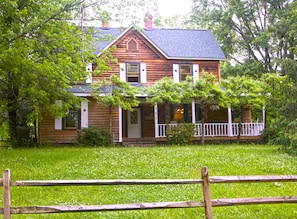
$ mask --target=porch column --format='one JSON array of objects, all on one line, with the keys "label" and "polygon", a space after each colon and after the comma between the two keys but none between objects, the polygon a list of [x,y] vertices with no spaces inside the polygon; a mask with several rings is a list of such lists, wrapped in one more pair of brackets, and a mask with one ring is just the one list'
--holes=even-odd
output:
[{"label": "porch column", "polygon": [[155,131],[155,138],[158,138],[159,137],[158,128],[158,105],[156,105],[158,104],[154,105],[154,117]]},{"label": "porch column", "polygon": [[119,126],[118,124],[119,128],[119,142],[122,142],[122,109],[119,105],[119,113],[118,111],[119,117]]},{"label": "porch column", "polygon": [[265,105],[262,109],[262,114],[263,124],[264,128],[263,126],[264,129],[266,124],[265,125],[266,118],[265,107]]},{"label": "porch column", "polygon": [[196,116],[195,111],[196,113],[195,106],[195,101],[192,101],[192,123],[195,124],[196,122]]},{"label": "porch column", "polygon": [[232,114],[231,109],[232,108],[228,107],[228,136],[233,136],[232,123]]}]

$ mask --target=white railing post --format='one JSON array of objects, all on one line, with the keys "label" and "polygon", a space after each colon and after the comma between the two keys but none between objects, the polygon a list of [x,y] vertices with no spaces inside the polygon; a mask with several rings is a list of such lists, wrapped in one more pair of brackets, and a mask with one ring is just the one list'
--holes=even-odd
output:
[{"label": "white railing post", "polygon": [[232,124],[232,112],[230,107],[228,107],[228,136],[230,136],[230,137],[234,135],[233,133]]},{"label": "white railing post", "polygon": [[160,136],[159,133],[158,118],[158,106],[156,103],[154,106],[154,116],[155,130],[155,138],[158,138]]},{"label": "white railing post", "polygon": [[265,109],[265,105],[262,109],[262,117],[263,121],[262,121],[264,125],[263,129],[264,127],[265,129],[265,122],[266,118]]}]

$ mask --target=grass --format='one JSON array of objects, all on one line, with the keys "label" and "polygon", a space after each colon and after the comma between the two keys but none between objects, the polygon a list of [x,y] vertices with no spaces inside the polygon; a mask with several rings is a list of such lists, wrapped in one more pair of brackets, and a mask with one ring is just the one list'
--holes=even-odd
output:
[{"label": "grass", "polygon": [[[42,180],[67,179],[187,179],[200,178],[200,170],[202,166],[207,166],[211,176],[226,175],[297,175],[297,158],[280,152],[276,146],[253,145],[210,145],[208,146],[193,146],[181,147],[177,146],[139,147],[93,148],[62,147],[23,149],[0,149],[0,171],[10,167],[12,180],[23,180],[38,179]],[[12,206],[67,205],[77,205],[81,204],[90,205],[125,203],[152,202],[161,201],[182,201],[191,200],[202,201],[201,185],[162,185],[158,186],[105,186],[97,187],[93,186],[85,187],[12,187]],[[191,218],[204,218],[204,209],[199,207],[194,209],[174,209],[114,212],[76,213],[33,215],[12,215],[12,218],[127,218],[161,218],[180,218],[184,219]],[[297,183],[254,183],[252,184],[216,184],[211,186],[211,193],[212,199],[220,198],[286,196],[297,196]],[[218,207],[213,209],[214,218],[266,218],[272,219],[297,218],[297,209],[296,204],[272,204],[270,205],[259,205],[228,207]],[[0,206],[3,205],[3,193],[1,189],[0,194]]]}]

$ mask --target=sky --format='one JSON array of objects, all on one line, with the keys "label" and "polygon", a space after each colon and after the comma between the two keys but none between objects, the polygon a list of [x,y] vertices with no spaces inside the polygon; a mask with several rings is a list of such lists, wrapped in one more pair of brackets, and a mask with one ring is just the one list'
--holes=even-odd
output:
[{"label": "sky", "polygon": [[169,17],[176,14],[186,14],[190,12],[191,10],[191,8],[192,0],[157,0],[159,7],[159,11],[162,17]]}]

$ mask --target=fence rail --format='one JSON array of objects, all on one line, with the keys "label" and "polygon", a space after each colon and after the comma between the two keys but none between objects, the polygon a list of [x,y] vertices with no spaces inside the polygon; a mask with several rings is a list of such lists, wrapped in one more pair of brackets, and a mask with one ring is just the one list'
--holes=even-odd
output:
[{"label": "fence rail", "polygon": [[[10,181],[10,170],[6,169],[3,173],[3,177],[0,181],[0,185],[4,188],[3,208],[0,208],[0,214],[4,214],[4,219],[10,219],[11,214],[34,214],[55,213],[78,212],[111,211],[138,210],[158,209],[181,208],[192,208],[205,207],[205,218],[209,219],[213,218],[212,213],[212,207],[243,205],[268,204],[297,203],[297,196],[270,197],[256,198],[246,198],[211,199],[210,184],[217,183],[247,183],[284,182],[297,182],[297,175],[265,176],[216,176],[210,177],[206,166],[201,168],[201,179],[159,179],[149,180],[145,179],[125,180],[27,180],[23,181],[19,180],[15,181]],[[164,185],[181,184],[202,184],[203,202],[193,201],[161,202],[142,203],[120,204],[98,205],[82,205],[52,206],[37,206],[15,207],[11,207],[10,187],[15,186],[82,186],[86,186],[119,185]]]}]

